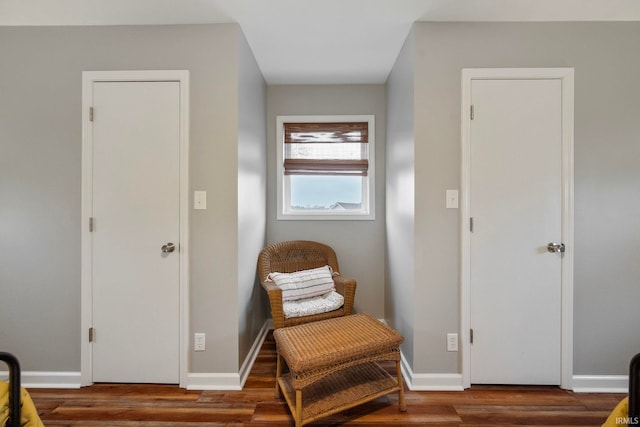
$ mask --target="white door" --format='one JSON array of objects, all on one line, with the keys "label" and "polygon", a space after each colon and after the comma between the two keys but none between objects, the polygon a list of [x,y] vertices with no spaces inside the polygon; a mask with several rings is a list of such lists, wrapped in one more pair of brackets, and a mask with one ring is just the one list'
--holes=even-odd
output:
[{"label": "white door", "polygon": [[473,334],[470,357],[471,382],[489,384],[561,384],[561,252],[549,253],[547,247],[549,242],[562,243],[562,82],[558,79],[500,80],[472,80],[471,85],[471,102],[474,116],[470,124],[470,165],[469,214],[472,219],[470,238],[470,323]]},{"label": "white door", "polygon": [[[93,82],[93,193],[92,216],[95,222],[92,237],[93,326],[95,333],[92,351],[93,382],[179,383],[180,328],[179,248],[180,244],[179,210],[180,192],[179,150],[180,146],[180,82],[123,82]],[[172,243],[175,247],[174,252],[163,252],[163,246]]]}]

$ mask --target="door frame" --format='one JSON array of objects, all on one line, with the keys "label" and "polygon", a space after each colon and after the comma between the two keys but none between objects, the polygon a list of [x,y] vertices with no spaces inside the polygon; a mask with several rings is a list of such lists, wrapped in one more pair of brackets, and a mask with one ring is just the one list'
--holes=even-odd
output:
[{"label": "door frame", "polygon": [[461,299],[460,322],[462,376],[463,388],[469,388],[471,384],[470,309],[471,311],[470,242],[470,170],[471,84],[473,80],[504,79],[559,79],[562,87],[562,222],[562,240],[566,248],[561,260],[561,369],[560,388],[573,389],[573,301],[574,285],[573,281],[574,269],[574,92],[574,68],[484,68],[482,69],[462,69],[461,152],[462,156],[461,175],[461,197],[460,225],[461,247]]},{"label": "door frame", "polygon": [[92,253],[93,235],[89,229],[89,221],[92,216],[93,194],[93,141],[92,122],[90,118],[90,108],[93,104],[93,84],[97,82],[125,82],[129,81],[146,82],[170,81],[180,83],[179,180],[179,231],[180,235],[179,256],[179,346],[179,369],[180,387],[186,387],[188,378],[189,316],[189,172],[189,70],[137,70],[135,71],[84,71],[82,77],[82,151],[81,220],[81,387],[93,384],[92,349],[88,334],[93,321],[92,293]]}]

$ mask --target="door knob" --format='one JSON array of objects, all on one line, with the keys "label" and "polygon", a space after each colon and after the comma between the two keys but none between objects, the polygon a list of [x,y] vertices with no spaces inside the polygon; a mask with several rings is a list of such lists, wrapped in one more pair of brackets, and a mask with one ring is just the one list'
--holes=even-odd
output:
[{"label": "door knob", "polygon": [[169,242],[161,247],[161,251],[164,253],[170,253],[175,251],[175,246],[173,243]]},{"label": "door knob", "polygon": [[553,253],[564,253],[565,251],[565,247],[564,243],[557,243],[552,242],[548,243],[547,248],[548,252]]}]

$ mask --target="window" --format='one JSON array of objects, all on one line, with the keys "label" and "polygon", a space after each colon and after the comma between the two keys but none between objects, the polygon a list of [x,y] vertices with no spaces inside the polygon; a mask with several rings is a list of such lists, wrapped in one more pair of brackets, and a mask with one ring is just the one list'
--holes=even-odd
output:
[{"label": "window", "polygon": [[374,156],[375,152],[374,135],[374,116],[277,116],[278,163],[278,219],[374,219]]}]

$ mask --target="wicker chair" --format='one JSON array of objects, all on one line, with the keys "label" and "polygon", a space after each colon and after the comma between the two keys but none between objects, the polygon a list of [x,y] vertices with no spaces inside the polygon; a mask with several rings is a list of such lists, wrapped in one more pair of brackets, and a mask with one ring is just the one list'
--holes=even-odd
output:
[{"label": "wicker chair", "polygon": [[260,253],[258,260],[258,272],[261,283],[268,295],[270,303],[272,316],[275,329],[352,314],[356,287],[356,280],[348,279],[336,274],[334,278],[336,291],[344,297],[344,306],[336,310],[330,312],[299,317],[285,318],[283,311],[282,296],[282,290],[272,282],[266,280],[268,275],[272,272],[290,273],[329,265],[335,273],[340,273],[336,254],[331,247],[317,242],[296,240],[298,241],[287,241],[270,245],[264,248]]}]

